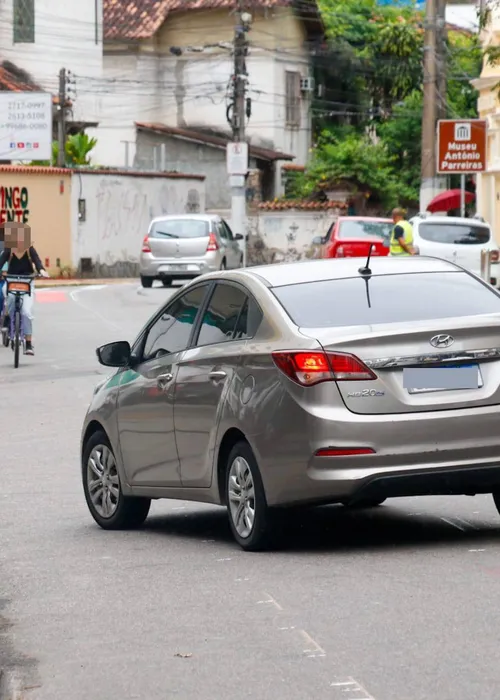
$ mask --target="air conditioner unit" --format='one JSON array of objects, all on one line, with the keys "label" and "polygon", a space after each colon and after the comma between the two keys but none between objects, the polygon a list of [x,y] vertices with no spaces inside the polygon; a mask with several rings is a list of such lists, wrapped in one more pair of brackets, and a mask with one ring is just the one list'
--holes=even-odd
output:
[{"label": "air conditioner unit", "polygon": [[301,91],[304,92],[314,92],[315,82],[313,77],[307,77],[305,78],[301,78],[301,84],[300,82]]}]

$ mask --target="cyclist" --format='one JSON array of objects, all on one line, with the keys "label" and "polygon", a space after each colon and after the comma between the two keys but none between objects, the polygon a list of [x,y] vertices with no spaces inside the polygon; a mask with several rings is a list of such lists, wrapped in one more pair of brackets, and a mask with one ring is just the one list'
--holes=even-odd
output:
[{"label": "cyclist", "polygon": [[[42,277],[49,277],[36,250],[31,244],[31,229],[28,225],[12,222],[3,225],[3,237],[5,244],[4,250],[0,255],[0,270],[7,263],[6,274],[17,275],[32,275],[35,268]],[[32,294],[23,298],[22,319],[27,355],[35,355],[32,340],[33,304],[34,299],[34,284],[32,280],[31,284]],[[6,300],[7,310],[10,316],[13,312],[15,304],[15,295],[8,294]]]}]

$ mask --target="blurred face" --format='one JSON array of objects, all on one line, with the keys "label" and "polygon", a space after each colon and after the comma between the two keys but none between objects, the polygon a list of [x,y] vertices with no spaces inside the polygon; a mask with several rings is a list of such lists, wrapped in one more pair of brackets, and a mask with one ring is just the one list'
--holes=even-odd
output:
[{"label": "blurred face", "polygon": [[3,224],[1,232],[4,242],[5,247],[13,250],[16,252],[24,253],[31,245],[31,230],[29,225],[13,222]]}]

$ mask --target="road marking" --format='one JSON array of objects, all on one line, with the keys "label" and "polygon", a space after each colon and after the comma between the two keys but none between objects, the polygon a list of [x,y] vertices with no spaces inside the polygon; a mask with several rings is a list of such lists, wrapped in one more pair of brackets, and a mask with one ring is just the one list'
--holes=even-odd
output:
[{"label": "road marking", "polygon": [[362,697],[354,698],[351,694],[349,697],[353,700],[375,700],[375,698],[359,683],[354,679],[352,677],[348,677],[348,679],[340,681],[332,682],[329,686],[339,688],[342,692],[347,693],[357,693],[362,694]]},{"label": "road marking", "polygon": [[300,634],[308,645],[308,648],[304,649],[303,652],[308,655],[309,658],[323,657],[327,655],[323,648],[304,630],[299,630]]},{"label": "road marking", "polygon": [[94,290],[99,291],[108,287],[108,285],[95,285],[95,286],[79,288],[70,292],[70,296],[73,302],[74,302],[97,318],[104,322],[104,323],[120,332],[122,331],[122,328],[102,315],[98,312],[84,304],[78,299],[78,295],[82,292],[90,290]]},{"label": "road marking", "polygon": [[260,601],[258,602],[265,603],[270,603],[274,605],[278,610],[283,611],[283,609],[275,599],[267,593],[265,591],[264,593],[268,598],[269,599],[264,601]]},{"label": "road marking", "polygon": [[440,519],[449,525],[464,532],[466,531],[465,528],[464,528],[458,524],[446,518],[443,517]]},{"label": "road marking", "polygon": [[67,302],[68,298],[66,293],[56,290],[45,290],[41,292],[37,291],[35,294],[35,299],[36,303],[54,303]]}]

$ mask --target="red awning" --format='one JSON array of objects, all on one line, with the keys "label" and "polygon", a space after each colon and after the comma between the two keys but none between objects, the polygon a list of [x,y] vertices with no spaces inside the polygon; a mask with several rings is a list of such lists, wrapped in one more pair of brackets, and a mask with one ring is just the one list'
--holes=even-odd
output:
[{"label": "red awning", "polygon": [[[461,206],[461,189],[452,189],[439,193],[430,203],[427,208],[428,212],[448,211],[454,209],[459,209]],[[475,195],[471,192],[465,191],[465,203],[468,204],[472,203],[475,199]]]}]

